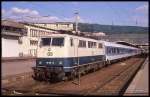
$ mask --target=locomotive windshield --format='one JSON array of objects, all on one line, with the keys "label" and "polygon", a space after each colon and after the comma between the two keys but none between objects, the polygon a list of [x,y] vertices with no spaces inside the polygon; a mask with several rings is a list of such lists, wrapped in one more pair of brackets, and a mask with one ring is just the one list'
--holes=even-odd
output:
[{"label": "locomotive windshield", "polygon": [[41,45],[44,46],[50,46],[51,40],[51,38],[42,38]]},{"label": "locomotive windshield", "polygon": [[62,37],[58,38],[53,38],[52,41],[52,46],[63,46],[64,44],[64,38],[60,38]]},{"label": "locomotive windshield", "polygon": [[[42,38],[41,40],[41,44],[39,45],[44,46],[63,46],[64,44],[64,38],[62,37],[56,37],[52,38]],[[52,43],[51,44],[51,42],[52,42]]]}]

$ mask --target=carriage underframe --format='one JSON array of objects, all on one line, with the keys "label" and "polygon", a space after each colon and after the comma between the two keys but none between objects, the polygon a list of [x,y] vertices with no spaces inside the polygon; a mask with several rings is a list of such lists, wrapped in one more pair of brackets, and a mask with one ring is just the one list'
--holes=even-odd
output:
[{"label": "carriage underframe", "polygon": [[68,80],[76,78],[79,75],[77,74],[84,75],[90,72],[93,72],[103,67],[104,66],[105,66],[104,62],[98,61],[99,62],[95,62],[87,64],[76,66],[76,67],[71,69],[70,72],[65,72],[63,68],[64,67],[53,67],[55,66],[49,67],[35,67],[31,68],[33,69],[33,76],[32,76],[35,80],[42,81],[51,81],[51,82],[55,81]]}]

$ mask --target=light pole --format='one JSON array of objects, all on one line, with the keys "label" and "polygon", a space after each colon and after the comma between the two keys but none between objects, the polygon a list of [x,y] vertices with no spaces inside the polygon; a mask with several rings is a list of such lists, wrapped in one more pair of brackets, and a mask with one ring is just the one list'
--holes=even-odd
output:
[{"label": "light pole", "polygon": [[[78,14],[79,14],[76,10],[75,15],[75,25],[76,23],[75,28],[76,26],[75,30],[77,35],[79,34],[78,31],[78,22],[79,18]],[[78,63],[77,61],[78,69],[77,68],[78,71],[78,85],[80,85],[80,74],[79,61],[78,50],[78,46],[77,49],[77,55],[78,61],[77,59]],[[78,43],[80,42],[78,41],[77,39]]]},{"label": "light pole", "polygon": [[79,14],[76,10],[75,15],[75,19],[76,17],[75,22],[76,25],[75,26],[76,28],[75,29],[77,36],[78,34],[78,22],[79,18],[78,14]]}]

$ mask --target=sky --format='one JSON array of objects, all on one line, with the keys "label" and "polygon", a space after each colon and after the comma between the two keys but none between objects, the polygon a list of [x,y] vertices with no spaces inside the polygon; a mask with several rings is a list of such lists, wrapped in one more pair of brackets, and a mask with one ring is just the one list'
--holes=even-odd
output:
[{"label": "sky", "polygon": [[148,27],[148,2],[143,1],[137,2],[128,2],[130,1],[122,2],[113,1],[101,2],[96,1],[94,2],[77,2],[73,1],[69,2],[61,1],[63,2],[47,2],[49,1],[41,2],[43,1],[37,2],[29,1],[27,2],[23,1],[13,2],[7,1],[3,2],[2,3],[2,11],[1,9],[3,19],[14,19],[20,21],[39,22],[46,22],[44,23],[53,22],[74,22],[75,20],[75,14],[73,13],[78,12],[79,14],[79,22],[86,23],[92,23],[108,25],[118,25],[135,26],[139,26]]}]

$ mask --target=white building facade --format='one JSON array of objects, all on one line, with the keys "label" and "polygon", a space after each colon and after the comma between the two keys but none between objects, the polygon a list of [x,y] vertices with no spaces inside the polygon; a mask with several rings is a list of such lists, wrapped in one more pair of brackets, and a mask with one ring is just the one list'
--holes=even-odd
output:
[{"label": "white building facade", "polygon": [[[47,24],[46,23],[47,27],[45,27],[45,24],[40,24],[40,26],[38,25],[26,23],[19,23],[15,21],[11,21],[5,20],[7,21],[2,21],[2,38],[1,36],[2,42],[2,56],[3,58],[8,57],[21,57],[36,56],[37,54],[38,41],[41,36],[45,36],[50,35],[55,33],[59,33],[58,30],[72,31],[73,29],[73,24],[67,23],[61,23]],[[42,25],[44,26],[41,26]]]},{"label": "white building facade", "polygon": [[27,35],[22,38],[23,44],[22,45],[22,49],[24,54],[28,54],[32,56],[36,56],[37,54],[38,41],[41,36],[45,36],[50,35],[58,32],[47,28],[46,28],[34,25],[28,24],[24,24],[24,26],[27,31]]},{"label": "white building facade", "polygon": [[23,31],[24,33],[24,29],[23,25],[19,24],[16,22],[12,21],[2,20],[2,27],[1,29],[2,33],[1,31],[2,38],[1,36],[2,44],[2,58],[15,57],[19,57],[20,55],[21,50],[20,47],[21,47],[20,43],[20,39],[22,36]]}]

